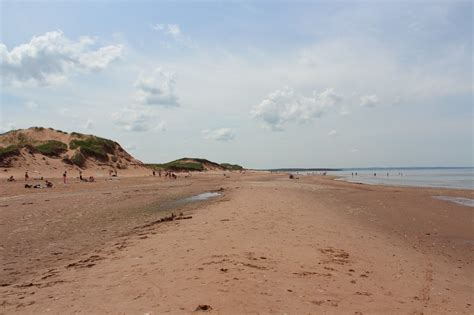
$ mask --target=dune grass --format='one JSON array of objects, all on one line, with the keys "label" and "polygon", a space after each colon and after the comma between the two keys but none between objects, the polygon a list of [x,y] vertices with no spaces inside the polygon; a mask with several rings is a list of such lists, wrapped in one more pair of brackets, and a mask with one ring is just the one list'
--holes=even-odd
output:
[{"label": "dune grass", "polygon": [[85,165],[86,159],[83,154],[79,151],[76,151],[73,156],[72,156],[70,160],[72,164],[76,165],[80,167],[82,167]]},{"label": "dune grass", "polygon": [[40,153],[44,155],[51,156],[57,156],[67,150],[67,144],[64,143],[59,141],[54,140],[50,140],[46,142],[37,146],[35,146],[35,149]]},{"label": "dune grass", "polygon": [[9,145],[11,146],[4,147],[0,147],[0,160],[6,157],[14,154],[18,154],[19,152],[19,147],[15,145]]},{"label": "dune grass", "polygon": [[232,171],[238,171],[243,170],[243,167],[237,164],[223,163],[221,164],[220,164],[224,169]]},{"label": "dune grass", "polygon": [[178,160],[174,161],[172,161],[167,163],[161,164],[147,164],[147,167],[148,166],[155,169],[160,169],[174,171],[200,171],[204,170],[204,168],[202,164],[198,162],[185,162]]},{"label": "dune grass", "polygon": [[113,154],[116,145],[113,141],[106,139],[92,136],[84,139],[75,139],[70,141],[69,145],[70,149],[78,149],[85,156],[92,156],[102,160],[109,160],[108,154]]}]

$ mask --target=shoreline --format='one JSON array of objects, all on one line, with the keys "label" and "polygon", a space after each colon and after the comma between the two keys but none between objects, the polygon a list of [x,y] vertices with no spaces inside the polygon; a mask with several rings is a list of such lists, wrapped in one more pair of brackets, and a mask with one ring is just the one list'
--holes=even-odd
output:
[{"label": "shoreline", "polygon": [[334,175],[338,181],[342,181],[351,183],[356,184],[364,185],[377,186],[403,187],[420,188],[435,188],[442,189],[470,191],[474,191],[474,188],[460,187],[444,186],[438,185],[440,186],[428,185],[421,185],[399,184],[379,183],[359,182],[343,176],[338,176]]},{"label": "shoreline", "polygon": [[[128,191],[136,208],[149,207],[158,191],[172,199],[185,191],[194,192],[211,186],[224,189],[224,195],[213,200],[186,206],[182,211],[192,219],[167,222],[142,229],[129,229],[129,235],[112,237],[106,242],[97,244],[88,251],[71,255],[67,264],[60,261],[52,268],[45,266],[26,276],[19,282],[0,288],[1,312],[42,313],[49,309],[52,313],[92,312],[97,313],[116,312],[191,313],[199,304],[209,304],[216,313],[281,312],[293,313],[310,312],[374,313],[389,312],[470,313],[474,279],[472,213],[470,208],[431,198],[431,194],[442,192],[455,197],[472,197],[473,191],[423,188],[362,185],[335,180],[329,176],[310,176],[291,181],[281,174],[255,173],[244,175],[230,173],[230,178],[196,176],[191,180],[171,182],[179,187],[166,187],[170,182],[149,183],[148,177],[127,180],[113,188],[104,188],[98,197],[105,198],[110,205],[114,192]],[[105,220],[106,227],[113,228],[113,223]],[[71,192],[68,201],[80,192]],[[150,189],[145,197],[140,189]],[[42,194],[31,194],[31,198],[39,198]],[[0,208],[2,218],[7,208]],[[112,195],[102,195],[109,189]],[[134,192],[133,185],[141,188]]]}]

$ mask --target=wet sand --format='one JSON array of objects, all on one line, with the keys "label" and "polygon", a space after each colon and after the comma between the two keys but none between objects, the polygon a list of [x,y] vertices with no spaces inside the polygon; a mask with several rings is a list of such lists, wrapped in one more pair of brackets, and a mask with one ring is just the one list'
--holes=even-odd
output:
[{"label": "wet sand", "polygon": [[[302,314],[313,313],[376,314],[384,313],[425,314],[471,314],[474,297],[474,221],[472,208],[433,198],[440,195],[473,199],[473,191],[372,186],[335,181],[331,177],[310,176],[290,181],[284,174],[249,173],[242,175],[202,174],[173,181],[154,178],[131,178],[93,183],[74,183],[49,190],[31,191],[1,182],[0,213],[1,265],[0,312],[29,314],[48,313],[121,313],[132,314],[191,313],[200,305],[209,305],[211,314],[276,313]],[[197,203],[179,204],[176,200],[220,188],[224,189],[221,196]],[[192,218],[162,222],[155,221],[171,212]]]}]

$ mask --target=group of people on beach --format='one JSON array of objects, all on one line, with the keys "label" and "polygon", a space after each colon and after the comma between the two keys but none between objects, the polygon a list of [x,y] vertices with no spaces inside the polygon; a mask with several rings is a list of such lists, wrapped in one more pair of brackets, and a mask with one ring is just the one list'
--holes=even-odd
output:
[{"label": "group of people on beach", "polygon": [[[164,177],[167,178],[173,179],[177,179],[177,175],[170,171],[166,171]],[[160,179],[162,176],[162,172],[160,168],[158,171],[158,175]],[[152,172],[153,177],[154,176],[156,176],[156,172],[154,169]]]},{"label": "group of people on beach", "polygon": [[[38,180],[43,181],[44,179],[45,183],[44,186],[41,184],[30,184],[27,182],[31,179],[30,178],[28,170],[24,173],[25,188],[51,188],[54,186],[52,182],[46,179],[46,181],[42,176],[38,178],[33,178],[33,180]],[[79,170],[79,178],[81,182],[95,182],[95,180],[94,176],[84,177],[82,173],[82,170]],[[65,184],[67,184],[68,180],[68,173],[66,169],[62,175],[64,185]],[[12,174],[11,176],[7,178],[7,182],[12,182],[16,181],[16,180]],[[116,177],[116,173],[115,171],[115,175]]]},{"label": "group of people on beach", "polygon": [[[53,188],[53,184],[50,180],[45,180],[45,187],[40,184],[30,184],[26,183],[25,188]],[[82,170],[79,170],[79,177],[78,177],[81,182],[96,182],[94,176],[84,177]],[[171,179],[176,179],[179,177],[171,171],[165,171],[164,177]],[[62,175],[63,183],[66,184],[68,183],[68,172],[69,171],[65,170]],[[118,177],[117,170],[110,169],[108,172],[110,177]],[[154,171],[153,169],[152,174],[154,176],[158,175],[161,179],[162,175],[162,170]],[[28,170],[24,174],[24,178],[25,182],[29,182],[30,178]],[[6,179],[8,182],[12,182],[16,180],[13,175]],[[43,181],[45,179],[41,176],[40,178],[33,178],[33,180],[39,180]],[[187,178],[192,176],[189,170],[185,177]]]},{"label": "group of people on beach", "polygon": [[177,175],[173,173],[170,171],[166,171],[165,174],[165,178],[176,179],[177,179]]},{"label": "group of people on beach", "polygon": [[95,178],[92,176],[90,176],[87,178],[82,175],[82,170],[79,170],[79,177],[80,181],[85,182],[95,182]]},{"label": "group of people on beach", "polygon": [[[25,188],[33,188],[37,189],[46,188],[51,188],[53,187],[53,183],[50,181],[46,179],[44,185],[40,184],[31,184],[25,183]],[[25,171],[24,178],[26,183],[27,182],[28,182],[30,177],[29,176],[28,171]],[[10,182],[15,181],[15,180],[12,174],[11,176],[6,180]],[[39,180],[43,181],[44,179],[42,175],[40,178],[34,178],[34,180]]]}]

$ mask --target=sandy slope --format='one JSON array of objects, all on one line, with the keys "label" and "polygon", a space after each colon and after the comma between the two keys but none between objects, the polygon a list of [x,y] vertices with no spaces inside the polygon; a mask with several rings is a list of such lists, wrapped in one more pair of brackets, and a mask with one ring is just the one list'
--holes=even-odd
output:
[{"label": "sandy slope", "polygon": [[[109,144],[112,144],[112,148],[107,151],[108,160],[101,160],[89,155],[84,155],[85,161],[81,168],[76,165],[68,164],[63,161],[64,158],[69,159],[73,157],[75,153],[78,153],[79,149],[71,149],[70,143],[74,140],[79,140],[83,141],[91,138],[98,139],[95,136],[75,133],[67,133],[52,129],[35,127],[25,129],[21,129],[0,134],[0,148],[5,148],[13,145],[19,147],[19,154],[5,157],[3,161],[0,174],[0,180],[12,176],[18,180],[23,178],[25,171],[29,172],[30,177],[35,178],[43,177],[48,178],[61,177],[64,171],[68,171],[73,176],[78,176],[82,167],[82,172],[87,172],[88,176],[103,177],[108,176],[110,170],[116,171],[122,176],[140,176],[151,173],[151,170],[145,166],[142,162],[134,158],[122,148],[119,144],[109,140]],[[50,140],[58,141],[68,146],[67,150],[55,155],[43,155],[32,147],[43,144]]]},{"label": "sandy slope", "polygon": [[[3,244],[3,252],[14,252],[13,246],[25,246],[35,238],[44,239],[34,246],[43,246],[45,254],[57,249],[57,243],[48,249],[47,242],[66,242],[60,238],[66,235],[72,240],[86,239],[93,244],[75,252],[48,256],[56,256],[42,265],[18,268],[19,275],[0,291],[2,313],[99,313],[128,314],[191,313],[199,304],[209,304],[215,314],[281,313],[300,314],[314,313],[373,314],[389,313],[432,314],[472,313],[474,269],[472,264],[474,235],[472,209],[432,198],[433,194],[473,197],[473,191],[378,187],[337,182],[321,177],[308,177],[292,181],[281,175],[258,174],[232,175],[229,179],[214,175],[201,175],[172,182],[147,178],[126,180],[112,184],[105,182],[90,190],[78,185],[62,190],[17,197],[23,191],[12,189],[0,202],[9,206],[0,209],[1,222],[8,218],[8,226],[2,225],[2,240],[9,239],[34,219],[34,225],[55,230],[60,225],[55,221],[67,215],[76,216],[84,211],[63,206],[77,203],[76,196],[87,193],[91,196],[90,206],[94,210],[85,214],[88,219],[81,223],[85,233],[71,229],[78,221],[63,222],[65,231],[48,236],[32,230],[22,241]],[[176,197],[224,186],[224,195],[210,202],[185,206],[184,210],[192,219],[169,222],[131,230],[164,214],[139,215],[126,209],[141,209],[155,202],[165,204]],[[38,258],[38,253],[26,251],[11,264],[12,257],[3,257],[3,265],[21,265],[21,261]],[[108,234],[86,224],[89,220],[100,222],[104,229],[115,231]],[[119,209],[113,224],[109,221],[110,209]],[[29,199],[36,207],[18,202]],[[42,212],[40,217],[26,218],[36,212]],[[50,195],[48,205],[40,202]]]}]

